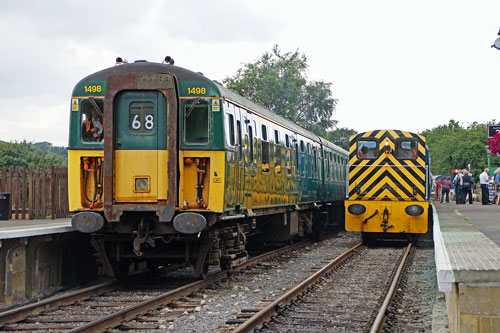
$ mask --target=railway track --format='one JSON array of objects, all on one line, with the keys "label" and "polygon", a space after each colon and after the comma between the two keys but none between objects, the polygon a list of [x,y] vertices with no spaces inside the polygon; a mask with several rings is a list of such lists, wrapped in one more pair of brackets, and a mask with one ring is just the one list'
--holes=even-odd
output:
[{"label": "railway track", "polygon": [[[75,332],[101,332],[114,327],[119,330],[151,330],[164,328],[165,324],[170,322],[177,316],[194,311],[205,302],[202,295],[199,291],[227,278],[230,271],[222,271],[210,276],[206,279],[187,283],[176,283],[155,288],[146,288],[130,290],[126,290],[115,280],[111,281],[32,304],[0,313],[0,331],[27,331],[31,332],[51,330]],[[299,247],[304,246],[305,242],[301,242],[262,254],[232,269],[236,271],[243,270],[267,259],[275,257]]]},{"label": "railway track", "polygon": [[378,332],[383,325],[387,308],[394,294],[400,276],[411,248],[411,244],[403,250],[392,248],[368,248],[360,243],[333,260],[301,283],[284,294],[260,310],[248,309],[239,314],[236,318],[249,318],[243,323],[234,329],[234,332],[248,332],[258,328],[262,331],[282,332],[291,332],[295,331],[306,332],[330,331],[339,332],[359,332],[363,331]]}]

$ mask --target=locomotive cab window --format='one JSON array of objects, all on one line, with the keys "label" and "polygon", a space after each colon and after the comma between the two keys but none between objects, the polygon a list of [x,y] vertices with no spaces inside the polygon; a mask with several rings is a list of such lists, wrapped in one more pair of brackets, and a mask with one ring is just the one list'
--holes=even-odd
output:
[{"label": "locomotive cab window", "polygon": [[206,144],[209,140],[209,104],[207,100],[196,99],[195,100],[186,101],[184,105],[184,139],[186,143],[195,144]]},{"label": "locomotive cab window", "polygon": [[407,159],[414,160],[417,158],[418,154],[418,145],[416,140],[410,139],[401,139],[403,140],[398,140],[396,143],[397,147],[396,152],[396,158],[401,159]]},{"label": "locomotive cab window", "polygon": [[373,159],[377,158],[379,153],[378,150],[378,144],[376,140],[361,140],[357,142],[357,148],[358,146],[357,154],[358,158],[365,159]]},{"label": "locomotive cab window", "polygon": [[81,138],[82,142],[91,143],[97,143],[102,142],[104,137],[103,106],[103,100],[87,99],[89,100],[84,100],[81,104]]}]

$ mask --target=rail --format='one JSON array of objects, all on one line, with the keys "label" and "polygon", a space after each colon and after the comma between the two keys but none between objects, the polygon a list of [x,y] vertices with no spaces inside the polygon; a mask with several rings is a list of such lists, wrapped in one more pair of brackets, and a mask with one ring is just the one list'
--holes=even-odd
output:
[{"label": "rail", "polygon": [[[126,308],[81,326],[72,328],[69,332],[101,332],[118,325],[124,321],[132,319],[151,310],[159,307],[189,294],[193,292],[207,287],[219,281],[226,279],[230,273],[229,271],[222,271],[218,273],[208,277],[204,280],[197,281],[166,292],[162,294]],[[46,311],[55,309],[62,305],[69,305],[87,299],[96,294],[101,294],[118,289],[118,283],[115,279],[100,284],[70,293],[48,299],[43,301],[0,313],[0,331],[6,324],[19,322],[31,315],[36,315]],[[274,257],[303,245],[308,242],[301,242],[271,251],[255,257],[240,265],[234,268],[233,271],[240,271],[261,261]]]},{"label": "rail", "polygon": [[288,304],[299,296],[311,286],[321,280],[324,275],[332,270],[340,264],[345,259],[354,254],[356,249],[357,249],[363,245],[363,243],[359,243],[340,255],[318,271],[295,287],[258,312],[242,324],[235,328],[234,332],[248,332],[254,329],[258,326],[269,320],[277,308],[281,305]]},{"label": "rail", "polygon": [[403,255],[402,259],[396,272],[386,296],[382,305],[379,310],[374,322],[370,330],[370,333],[376,333],[381,331],[383,324],[385,320],[386,314],[388,307],[394,296],[407,259],[412,247],[412,243],[409,243],[406,250]]}]

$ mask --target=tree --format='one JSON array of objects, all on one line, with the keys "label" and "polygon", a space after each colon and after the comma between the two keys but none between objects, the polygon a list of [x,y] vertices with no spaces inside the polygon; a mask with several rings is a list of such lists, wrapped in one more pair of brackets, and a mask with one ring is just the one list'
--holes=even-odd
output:
[{"label": "tree", "polygon": [[278,45],[274,45],[271,52],[265,52],[261,58],[254,63],[244,64],[233,77],[227,77],[223,81],[228,88],[236,91],[240,94],[265,107],[275,113],[295,122],[301,126],[320,135],[325,135],[328,130],[337,122],[331,119],[338,100],[332,98],[331,83],[320,81],[307,82],[307,60],[304,54],[300,54],[299,51],[282,53],[278,50]]},{"label": "tree", "polygon": [[[450,120],[448,124],[440,126],[420,133],[426,137],[431,157],[431,170],[433,174],[450,174],[452,169],[461,169],[465,168],[470,164],[473,175],[477,177],[487,165],[487,154],[485,148],[487,140],[487,124],[482,124],[474,122],[463,128],[456,120]],[[500,164],[500,157],[492,157],[491,160],[492,165],[496,165]]]},{"label": "tree", "polygon": [[349,138],[353,135],[357,134],[357,131],[347,128],[338,128],[334,130],[329,132],[328,133],[326,138],[337,145],[348,151],[349,149]]},{"label": "tree", "polygon": [[62,147],[53,147],[52,144],[46,142],[42,143],[33,143],[25,141],[19,142],[6,142],[0,141],[0,167],[7,166],[35,166],[48,167],[54,165],[61,165],[59,166],[67,165],[67,157],[65,149]]}]

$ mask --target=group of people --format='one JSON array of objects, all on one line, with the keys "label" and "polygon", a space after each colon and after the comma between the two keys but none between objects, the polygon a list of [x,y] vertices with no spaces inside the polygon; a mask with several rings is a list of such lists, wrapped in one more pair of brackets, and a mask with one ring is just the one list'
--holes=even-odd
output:
[{"label": "group of people", "polygon": [[[465,204],[468,200],[470,205],[473,203],[473,190],[475,187],[475,183],[474,179],[467,169],[462,170],[458,170],[456,175],[453,181],[453,185],[455,186],[455,194],[456,204]],[[441,198],[440,202],[443,203],[444,199],[449,204],[450,191],[452,186],[451,177],[446,177],[440,180],[440,186],[442,191]]]},{"label": "group of people", "polygon": [[[465,204],[468,200],[469,204],[473,204],[473,191],[476,187],[475,181],[471,173],[466,169],[458,170],[456,175],[453,180],[453,184],[455,187],[455,194],[456,204]],[[483,205],[490,205],[492,204],[489,197],[489,183],[491,180],[489,176],[489,169],[487,168],[479,175],[479,180],[481,188],[481,200]],[[452,185],[451,177],[443,177],[439,182],[438,188],[441,187],[441,203],[445,202],[449,203],[450,192]],[[500,172],[495,177],[495,184],[497,189],[500,190]]]}]

